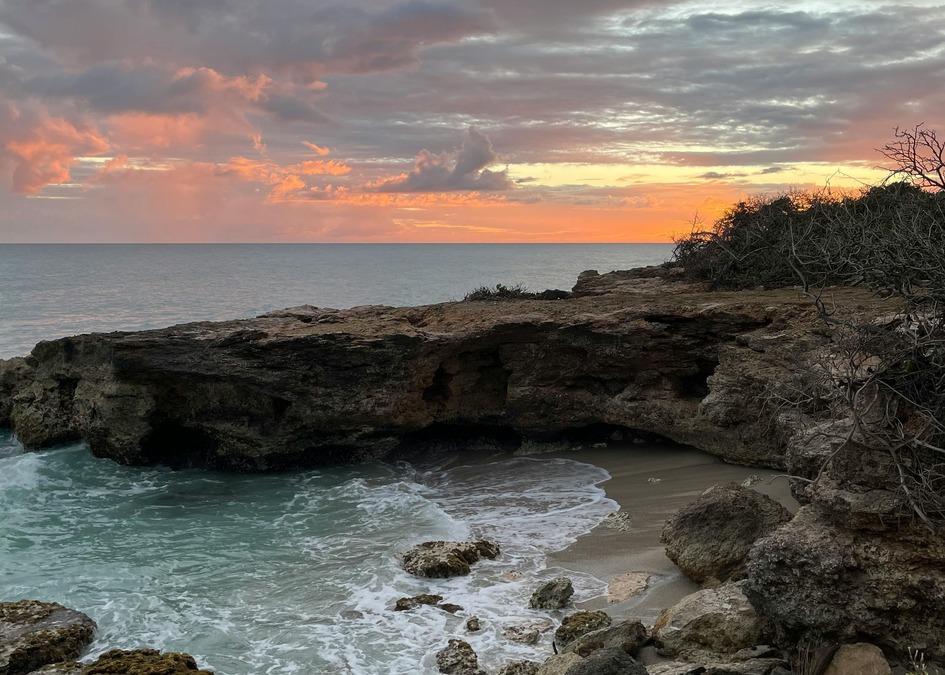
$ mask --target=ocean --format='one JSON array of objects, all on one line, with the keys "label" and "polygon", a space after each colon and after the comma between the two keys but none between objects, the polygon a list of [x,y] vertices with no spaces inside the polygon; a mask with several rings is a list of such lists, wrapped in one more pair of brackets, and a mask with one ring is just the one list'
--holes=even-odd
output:
[{"label": "ocean", "polygon": [[[434,655],[451,636],[469,640],[487,668],[496,669],[512,658],[544,659],[550,654],[550,637],[531,647],[501,637],[503,628],[548,616],[525,608],[533,588],[563,573],[574,579],[578,599],[594,598],[606,592],[602,580],[555,566],[547,556],[566,547],[618,509],[599,486],[610,477],[606,470],[579,461],[493,455],[480,450],[438,457],[425,464],[389,463],[268,475],[244,475],[122,466],[92,457],[83,444],[27,454],[8,430],[0,433],[0,600],[33,599],[55,601],[87,613],[98,622],[99,632],[85,661],[110,648],[150,647],[187,652],[221,675],[436,673]],[[0,245],[0,358],[26,354],[37,341],[83,332],[144,329],[197,320],[241,318],[301,303],[340,308],[366,304],[408,305],[452,301],[481,285],[522,284],[532,290],[571,287],[582,269],[607,271],[663,262],[671,256],[671,245]],[[397,558],[409,545],[432,539],[465,539],[473,537],[497,540],[504,551],[497,561],[480,563],[470,576],[447,580],[418,580],[401,571]],[[465,609],[454,615],[432,607],[394,613],[396,598],[432,592]],[[465,633],[463,623],[472,614],[483,620],[481,633]]]}]

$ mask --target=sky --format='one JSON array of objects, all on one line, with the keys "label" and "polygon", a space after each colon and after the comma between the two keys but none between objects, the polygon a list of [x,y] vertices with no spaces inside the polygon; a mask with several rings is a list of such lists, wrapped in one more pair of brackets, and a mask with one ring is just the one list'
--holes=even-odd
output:
[{"label": "sky", "polygon": [[945,4],[922,1],[695,2],[651,0],[0,0],[0,242],[666,242],[714,219],[740,197],[801,187],[850,189],[884,180],[888,163],[876,150],[892,139],[895,128],[923,124],[945,130]]}]

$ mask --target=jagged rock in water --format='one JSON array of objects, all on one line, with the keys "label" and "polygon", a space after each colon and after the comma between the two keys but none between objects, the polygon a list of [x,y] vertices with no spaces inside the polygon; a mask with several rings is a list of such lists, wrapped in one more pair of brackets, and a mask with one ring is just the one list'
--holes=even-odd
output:
[{"label": "jagged rock in water", "polygon": [[421,605],[435,605],[444,599],[440,595],[428,594],[422,594],[417,596],[400,598],[396,602],[394,607],[395,611],[404,611],[413,609]]},{"label": "jagged rock in water", "polygon": [[608,627],[613,623],[611,617],[603,611],[588,611],[582,610],[564,618],[555,632],[555,641],[560,651],[566,650],[570,643],[582,636],[593,631]]},{"label": "jagged rock in water", "polygon": [[498,671],[495,675],[537,675],[541,664],[535,662],[524,660],[510,661]]},{"label": "jagged rock in water", "polygon": [[537,643],[540,636],[540,632],[537,628],[527,625],[514,625],[505,627],[502,631],[502,636],[510,641],[517,642],[524,644],[532,645]]},{"label": "jagged rock in water", "polygon": [[467,619],[465,623],[465,629],[469,632],[477,632],[482,629],[481,620],[476,616],[472,616]]},{"label": "jagged rock in water", "polygon": [[758,539],[772,532],[791,518],[787,509],[765,495],[734,482],[727,485],[713,487],[668,520],[661,534],[661,542],[666,544],[666,555],[692,580],[702,583],[712,579],[723,581],[742,578],[750,549]]},{"label": "jagged rock in water", "polygon": [[213,675],[213,671],[199,669],[194,658],[188,654],[173,652],[160,652],[154,649],[123,650],[115,649],[103,654],[94,662],[85,667],[83,675],[191,675],[195,673]]},{"label": "jagged rock in water", "polygon": [[85,664],[74,662],[61,662],[45,666],[32,672],[28,675],[83,675]]},{"label": "jagged rock in water", "polygon": [[636,656],[637,652],[644,646],[648,639],[647,631],[641,622],[634,620],[628,620],[613,626],[589,632],[575,639],[565,648],[564,652],[573,652],[585,657],[596,650],[613,647],[618,648],[632,656]]},{"label": "jagged rock in water", "polygon": [[744,582],[729,583],[714,589],[706,589],[687,596],[672,607],[663,611],[657,619],[653,629],[653,637],[661,654],[665,656],[719,660],[740,650],[764,643],[770,634],[770,627],[767,621],[759,616],[743,593]]},{"label": "jagged rock in water", "polygon": [[0,602],[0,675],[23,675],[48,664],[75,660],[93,639],[96,628],[95,622],[86,615],[58,604],[28,600],[12,602]]},{"label": "jagged rock in water", "polygon": [[486,675],[485,671],[479,668],[477,655],[471,646],[465,641],[456,639],[450,639],[447,646],[436,654],[436,662],[440,672],[449,675]]},{"label": "jagged rock in water", "polygon": [[440,541],[424,542],[414,547],[404,554],[402,563],[404,570],[417,576],[432,578],[445,578],[470,574],[470,565],[478,561],[483,557],[490,559],[496,558],[500,552],[499,546],[492,542],[482,540],[474,542],[456,542]]},{"label": "jagged rock in water", "polygon": [[566,606],[574,592],[572,581],[566,577],[558,577],[544,584],[533,592],[528,604],[529,608],[555,610],[560,609]]}]

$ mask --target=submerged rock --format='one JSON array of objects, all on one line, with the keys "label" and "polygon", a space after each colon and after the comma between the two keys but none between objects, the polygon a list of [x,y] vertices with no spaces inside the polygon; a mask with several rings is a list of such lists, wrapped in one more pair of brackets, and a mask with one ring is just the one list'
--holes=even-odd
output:
[{"label": "submerged rock", "polygon": [[465,623],[465,629],[469,632],[477,632],[482,629],[481,620],[476,616],[472,616],[467,619]]},{"label": "submerged rock", "polygon": [[548,582],[535,590],[530,599],[528,604],[529,608],[555,610],[560,609],[566,606],[574,592],[572,581],[566,577],[558,577]]},{"label": "submerged rock", "polygon": [[93,639],[96,628],[95,622],[86,615],[58,604],[28,600],[0,603],[0,675],[19,675],[28,673],[48,664],[76,659]]},{"label": "submerged rock", "polygon": [[555,632],[555,642],[560,650],[565,650],[571,642],[584,635],[593,631],[608,627],[613,623],[611,617],[603,611],[580,611],[563,619],[561,624]]},{"label": "submerged rock", "polygon": [[770,624],[759,616],[743,593],[744,582],[726,584],[714,589],[706,589],[687,596],[659,615],[653,629],[653,637],[661,654],[672,657],[705,658],[712,660],[721,660],[740,650],[764,643],[770,632]]},{"label": "submerged rock", "polygon": [[421,605],[435,605],[444,599],[440,595],[428,594],[422,594],[417,596],[400,598],[396,602],[394,607],[395,611],[404,611],[413,609]]},{"label": "submerged rock", "polygon": [[477,655],[471,646],[465,641],[456,639],[450,639],[447,646],[436,654],[436,661],[439,672],[449,675],[486,675],[485,671],[479,667]]},{"label": "submerged rock", "polygon": [[500,552],[499,546],[492,542],[481,540],[474,542],[458,542],[438,541],[424,542],[414,547],[404,554],[402,565],[406,571],[417,576],[432,578],[445,578],[456,576],[468,575],[471,570],[470,565],[484,557],[490,559],[496,558]]},{"label": "submerged rock", "polygon": [[724,486],[715,486],[670,518],[662,531],[661,540],[666,546],[666,555],[692,580],[702,583],[712,579],[723,581],[742,578],[750,549],[758,539],[772,532],[791,518],[787,509],[765,495],[734,482]]}]

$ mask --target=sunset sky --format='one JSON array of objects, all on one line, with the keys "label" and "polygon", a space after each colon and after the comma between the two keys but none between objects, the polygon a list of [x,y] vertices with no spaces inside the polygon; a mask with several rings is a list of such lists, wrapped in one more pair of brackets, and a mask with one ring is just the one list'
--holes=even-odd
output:
[{"label": "sunset sky", "polygon": [[878,148],[891,139],[894,127],[922,123],[945,130],[945,6],[940,2],[684,2],[649,0],[0,0],[0,242],[529,242],[664,241],[688,231],[694,218],[710,220],[739,196],[800,186],[851,186],[885,177]]}]

